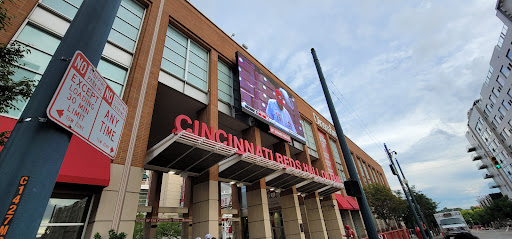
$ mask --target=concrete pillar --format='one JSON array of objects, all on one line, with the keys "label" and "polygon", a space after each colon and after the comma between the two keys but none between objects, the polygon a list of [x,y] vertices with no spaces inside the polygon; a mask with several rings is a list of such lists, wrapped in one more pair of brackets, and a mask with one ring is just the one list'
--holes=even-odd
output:
[{"label": "concrete pillar", "polygon": [[266,189],[265,180],[261,179],[260,181],[248,187],[246,192],[247,196],[248,218],[248,222],[249,234],[251,239],[272,239],[271,230],[269,210]]},{"label": "concrete pillar", "polygon": [[[161,188],[162,186],[163,172],[152,171],[150,179],[150,187],[148,193],[148,206],[152,206],[152,211],[146,214],[146,218],[158,218],[158,214],[160,201]],[[145,223],[144,228],[144,239],[150,239],[156,237],[156,230],[157,222],[153,223]]]},{"label": "concrete pillar", "polygon": [[309,230],[311,238],[318,239],[327,239],[328,237],[324,221],[323,213],[322,212],[320,200],[317,192],[315,192],[306,196],[305,200],[305,204],[308,217],[308,222]]},{"label": "concrete pillar", "polygon": [[[111,176],[109,185],[100,193],[94,195],[94,200],[89,220],[84,238],[93,238],[94,234],[98,231],[103,238],[108,238],[108,232],[112,227],[113,217],[118,197],[122,173],[125,165],[111,163]],[[138,202],[143,170],[139,167],[132,167],[130,169],[130,176],[128,182],[125,196],[122,205],[123,209],[121,215],[118,232],[124,232],[129,235],[133,235]]]},{"label": "concrete pillar", "polygon": [[[348,225],[354,232],[354,233],[356,236],[356,238],[359,238],[358,235],[357,231],[353,222],[353,217],[352,219],[351,211],[349,210],[340,210],[340,214],[344,222],[344,225]],[[347,232],[344,229],[344,234],[345,236]]]},{"label": "concrete pillar", "polygon": [[[193,210],[191,206],[192,204],[192,178],[188,176],[185,176],[184,179],[183,191],[184,193],[183,197],[184,201],[183,202],[183,206],[184,208],[188,208],[189,212],[183,215],[183,218],[188,219],[192,218],[192,212]],[[191,223],[189,222],[183,222],[182,225],[182,231],[181,238],[184,239],[192,239],[192,230]]]},{"label": "concrete pillar", "polygon": [[364,223],[362,219],[362,216],[359,210],[355,211],[354,209],[354,211],[350,211],[354,222],[358,228],[359,233],[361,238],[367,237],[367,235]]},{"label": "concrete pillar", "polygon": [[329,239],[343,239],[342,235],[344,234],[344,226],[341,217],[337,202],[333,195],[326,197],[321,201],[322,212],[324,216],[324,220],[327,232]]},{"label": "concrete pillar", "polygon": [[306,239],[311,239],[310,231],[309,228],[307,210],[304,201],[304,197],[300,196],[301,197],[298,197],[301,214],[302,219],[303,223],[304,232],[305,236]]},{"label": "concrete pillar", "polygon": [[232,238],[242,238],[241,214],[240,189],[240,188],[233,184],[231,186],[232,193],[231,197],[232,203],[232,209],[236,209],[238,212],[238,214],[232,216],[239,218],[240,220],[232,222],[232,228],[233,234]]},{"label": "concrete pillar", "polygon": [[206,234],[210,234],[215,237],[219,237],[219,224],[218,220],[219,216],[218,173],[218,166],[214,166],[208,171],[193,180],[192,193],[193,193],[192,200],[192,210],[193,214],[192,219],[192,238],[200,237],[203,238]]},{"label": "concrete pillar", "polygon": [[283,219],[285,235],[287,239],[305,239],[305,235],[303,231],[303,223],[299,203],[297,193],[295,186],[285,191],[281,192],[279,200],[281,207],[281,211]]}]

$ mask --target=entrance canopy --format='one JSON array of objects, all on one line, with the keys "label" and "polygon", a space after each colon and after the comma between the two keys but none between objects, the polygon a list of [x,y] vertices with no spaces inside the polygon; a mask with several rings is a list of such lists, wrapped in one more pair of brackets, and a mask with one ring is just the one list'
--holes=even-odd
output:
[{"label": "entrance canopy", "polygon": [[248,185],[256,182],[265,177],[267,186],[277,189],[286,190],[296,185],[297,191],[303,193],[311,193],[318,190],[321,196],[326,196],[343,189],[343,184],[325,179],[314,175],[262,157],[251,153],[245,153],[241,155],[237,153],[238,149],[196,135],[186,131],[172,134],[160,141],[147,151],[145,163],[145,168],[148,169],[167,172],[184,173],[192,175],[198,175],[205,172],[214,165],[219,164],[219,178],[224,181]]}]

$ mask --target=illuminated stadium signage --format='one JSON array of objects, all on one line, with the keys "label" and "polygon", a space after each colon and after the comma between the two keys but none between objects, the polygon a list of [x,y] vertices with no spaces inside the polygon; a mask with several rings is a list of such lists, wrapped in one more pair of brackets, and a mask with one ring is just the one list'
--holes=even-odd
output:
[{"label": "illuminated stadium signage", "polygon": [[213,127],[208,127],[206,123],[202,123],[197,120],[192,121],[187,115],[179,115],[174,122],[174,128],[171,133],[177,134],[183,131],[226,145],[233,148],[237,149],[236,153],[242,155],[246,153],[249,153],[284,165],[285,168],[289,167],[297,169],[332,181],[341,183],[341,178],[332,173],[327,172],[310,166],[306,163],[301,163],[301,162],[261,146],[255,144],[231,134],[228,134],[224,131],[220,129],[217,130]]},{"label": "illuminated stadium signage", "polygon": [[300,121],[299,113],[295,97],[287,91],[279,84],[267,76],[257,67],[239,52],[237,52],[238,76],[240,83],[241,105],[243,111],[270,125],[279,129],[301,142],[305,143],[304,133]]}]

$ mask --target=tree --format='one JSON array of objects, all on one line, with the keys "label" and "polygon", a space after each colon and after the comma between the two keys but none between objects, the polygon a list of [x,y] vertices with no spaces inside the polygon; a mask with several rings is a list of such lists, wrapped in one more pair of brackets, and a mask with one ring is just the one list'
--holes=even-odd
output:
[{"label": "tree", "polygon": [[170,238],[172,239],[177,238],[181,236],[181,223],[179,222],[160,222],[162,223],[158,223],[156,234],[156,238],[161,239],[166,238]]},{"label": "tree", "polygon": [[[24,77],[18,80],[12,79],[16,72],[16,65],[25,53],[29,53],[29,50],[18,44],[14,43],[10,45],[0,44],[0,113],[6,113],[10,110],[19,110],[15,103],[21,100],[26,100],[30,97],[35,86],[35,81]],[[5,31],[7,27],[11,25],[10,21],[12,17],[7,14],[7,7],[5,7],[5,1],[0,0],[0,32]],[[0,146],[3,146],[10,134],[7,130],[6,132],[0,132]],[[14,1],[10,0],[8,1],[12,3]]]},{"label": "tree", "polygon": [[[437,211],[438,203],[433,201],[433,200],[420,191],[416,191],[415,186],[411,186],[411,190],[420,209],[426,221],[428,228],[432,229],[437,227],[437,223],[435,219],[434,215]],[[414,217],[410,207],[407,207],[407,212],[405,218],[405,223],[408,228],[414,228],[416,225]],[[419,213],[417,217],[420,217]]]},{"label": "tree", "polygon": [[366,195],[369,205],[372,209],[378,219],[382,219],[389,228],[390,226],[390,220],[395,220],[395,222],[401,221],[403,217],[405,210],[405,205],[404,200],[394,194],[389,188],[381,184],[371,184],[364,187],[364,191]]}]

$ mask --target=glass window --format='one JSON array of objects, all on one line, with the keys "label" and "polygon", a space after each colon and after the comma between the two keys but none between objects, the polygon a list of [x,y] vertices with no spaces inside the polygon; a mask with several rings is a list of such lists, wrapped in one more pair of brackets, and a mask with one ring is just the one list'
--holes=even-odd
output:
[{"label": "glass window", "polygon": [[507,110],[511,110],[510,109],[512,105],[512,100],[506,101],[507,100],[503,100],[502,104]]},{"label": "glass window", "polygon": [[43,0],[42,3],[48,6],[54,10],[62,14],[70,19],[74,18],[83,0],[67,0],[69,1],[63,0]]},{"label": "glass window", "polygon": [[494,88],[492,89],[492,93],[497,97],[499,97],[500,91],[501,93],[501,88],[500,87],[498,88]]},{"label": "glass window", "polygon": [[490,66],[487,77],[486,78],[486,82],[485,80],[486,84],[488,84],[491,78],[493,72],[493,68],[494,67]]},{"label": "glass window", "polygon": [[504,76],[508,78],[508,77],[510,73],[510,71],[507,67],[503,66],[502,66],[500,71]]},{"label": "glass window", "polygon": [[148,200],[148,189],[141,189],[139,193],[139,197],[138,204],[140,206],[147,206]]},{"label": "glass window", "polygon": [[217,71],[218,79],[218,86],[219,98],[220,100],[230,104],[233,104],[233,74],[231,70],[227,65],[220,61],[218,61],[218,73]]},{"label": "glass window", "polygon": [[[60,43],[60,37],[29,22],[22,30],[15,41],[22,44],[31,52],[18,62],[16,71],[14,77],[15,80],[25,77],[39,81],[50,61],[52,56]],[[122,0],[121,5],[116,17],[117,33],[125,35],[136,40],[145,10],[141,5],[131,0]],[[129,66],[115,64],[103,57],[99,63],[98,70],[117,94],[121,95],[127,76]],[[71,19],[75,16],[77,10],[83,0],[43,0],[42,4]],[[7,113],[7,115],[18,118],[26,105],[26,101],[19,101],[15,103],[20,109],[16,111],[12,110]],[[124,48],[123,44],[114,40],[113,43]],[[132,41],[133,47],[127,50],[133,51],[135,48],[135,41]],[[133,21],[133,16],[138,17],[138,21]],[[116,31],[113,27],[112,31]]]},{"label": "glass window", "polygon": [[482,126],[480,122],[477,122],[475,128],[475,129],[481,136],[482,132]]},{"label": "glass window", "polygon": [[505,116],[507,114],[507,110],[505,108],[501,107],[499,107],[498,111],[500,112],[502,116]]},{"label": "glass window", "polygon": [[316,152],[317,151],[315,142],[312,130],[311,125],[310,123],[303,119],[301,120],[304,131],[304,135],[306,140],[306,145],[312,150]]},{"label": "glass window", "polygon": [[[121,4],[119,8],[110,33],[108,39],[108,40],[125,49],[131,52],[135,51],[135,46],[138,36],[139,31],[141,26],[145,9],[139,4],[131,0],[122,0]],[[72,20],[75,16],[83,0],[43,0],[42,3]]]},{"label": "glass window", "polygon": [[343,181],[341,182],[346,181],[346,178],[344,170],[342,164],[341,158],[335,141],[331,139],[329,139],[331,149],[338,169],[339,175]]},{"label": "glass window", "polygon": [[82,234],[89,210],[90,202],[90,197],[68,198],[58,198],[52,197],[48,203],[37,234],[37,238],[64,238],[77,239],[81,238]]},{"label": "glass window", "polygon": [[162,58],[161,68],[167,72],[204,91],[207,91],[208,87],[208,52],[182,34],[178,30],[168,25],[164,46],[163,59]]},{"label": "glass window", "polygon": [[499,74],[496,80],[503,88],[505,84],[505,82],[501,77],[500,79]]},{"label": "glass window", "polygon": [[490,100],[494,103],[496,103],[496,99],[495,95],[491,94],[489,97]]},{"label": "glass window", "polygon": [[490,104],[486,105],[487,110],[492,111],[493,108],[493,104]]}]

